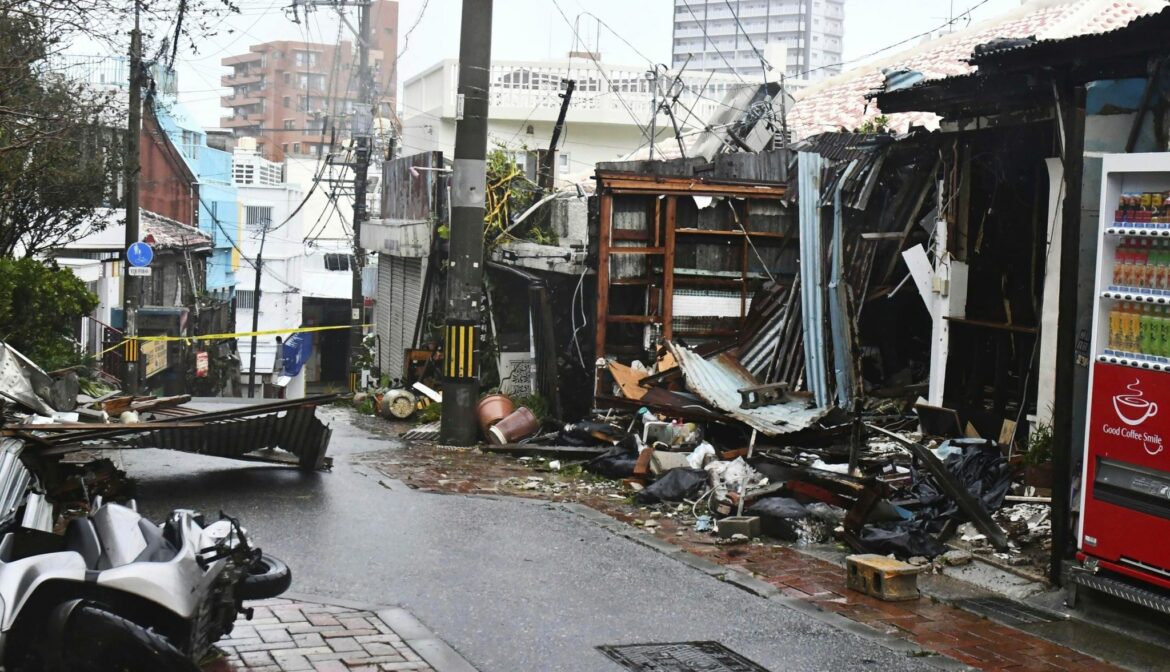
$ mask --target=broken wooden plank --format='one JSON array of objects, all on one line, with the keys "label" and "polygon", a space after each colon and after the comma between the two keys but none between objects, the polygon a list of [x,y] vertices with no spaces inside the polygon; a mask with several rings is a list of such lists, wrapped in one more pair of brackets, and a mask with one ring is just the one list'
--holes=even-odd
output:
[{"label": "broken wooden plank", "polygon": [[612,450],[612,446],[555,446],[524,444],[503,444],[501,445],[485,445],[480,447],[484,452],[501,454],[518,457],[546,457],[560,459],[591,459]]},{"label": "broken wooden plank", "polygon": [[615,362],[610,362],[608,366],[611,374],[625,397],[636,400],[640,400],[647,394],[648,390],[640,385],[641,381],[648,375],[644,372],[635,370],[631,367]]}]

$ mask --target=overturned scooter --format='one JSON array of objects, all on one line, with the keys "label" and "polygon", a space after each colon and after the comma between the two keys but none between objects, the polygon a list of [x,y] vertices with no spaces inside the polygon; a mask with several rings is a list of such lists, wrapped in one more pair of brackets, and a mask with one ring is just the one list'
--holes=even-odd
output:
[{"label": "overturned scooter", "polygon": [[[139,516],[135,507],[97,501],[91,515],[70,520],[63,536],[23,526],[5,534],[0,544],[0,642],[4,670],[69,671],[192,672],[218,639],[230,633],[238,612],[251,617],[242,600],[267,599],[283,593],[291,584],[291,573],[284,563],[252,547],[237,520],[224,516],[209,524],[195,511],[175,510],[160,527]],[[28,508],[44,505],[35,493],[28,498],[24,520],[30,520]]]}]

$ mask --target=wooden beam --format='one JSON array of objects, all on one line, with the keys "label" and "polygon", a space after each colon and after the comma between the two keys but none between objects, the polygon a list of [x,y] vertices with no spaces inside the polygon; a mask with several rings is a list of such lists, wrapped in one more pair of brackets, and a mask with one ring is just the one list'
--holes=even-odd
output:
[{"label": "wooden beam", "polygon": [[665,251],[663,264],[664,274],[662,311],[663,319],[663,338],[668,341],[673,340],[673,296],[676,234],[677,196],[668,196],[666,200],[664,241]]},{"label": "wooden beam", "polygon": [[662,247],[640,247],[609,247],[609,254],[613,255],[620,254],[662,255],[666,250]]},{"label": "wooden beam", "polygon": [[611,242],[613,197],[607,193],[600,196],[599,215],[599,252],[597,278],[597,301],[595,331],[595,358],[604,358],[606,354],[606,335],[610,280],[609,275],[609,258]]},{"label": "wooden beam", "polygon": [[636,324],[653,324],[659,320],[658,315],[606,315],[605,320],[611,323]]}]

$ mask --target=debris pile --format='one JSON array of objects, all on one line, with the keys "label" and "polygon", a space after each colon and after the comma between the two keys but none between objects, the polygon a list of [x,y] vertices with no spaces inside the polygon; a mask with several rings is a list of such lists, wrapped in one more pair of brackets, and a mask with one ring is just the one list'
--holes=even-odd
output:
[{"label": "debris pile", "polygon": [[[111,448],[160,448],[236,459],[294,465],[306,470],[327,469],[331,460],[326,456],[331,430],[315,416],[315,407],[336,400],[336,394],[262,403],[216,411],[201,411],[189,406],[191,396],[145,397],[132,395],[93,381],[82,382],[74,370],[47,374],[8,345],[0,341],[0,436],[16,439],[27,446],[22,458],[25,462],[56,463],[73,454]],[[55,468],[51,473],[65,473]]]},{"label": "debris pile", "polygon": [[[914,564],[963,565],[976,556],[1011,567],[1042,566],[1050,532],[1047,499],[1023,488],[1023,462],[995,441],[972,437],[945,438],[908,430],[915,418],[910,414],[891,415],[886,408],[880,416],[885,425],[905,428],[897,433],[870,422],[874,414],[847,416],[837,411],[817,411],[805,396],[770,389],[762,400],[751,397],[759,388],[735,387],[754,378],[728,353],[701,356],[695,351],[670,344],[653,367],[607,364],[615,394],[658,401],[627,412],[598,411],[593,419],[559,426],[529,426],[527,436],[509,444],[484,446],[484,450],[512,455],[543,470],[581,469],[611,484],[597,489],[613,497],[628,497],[651,516],[638,525],[651,532],[660,516],[719,537],[717,543],[738,543],[760,537],[804,545],[841,541],[860,553],[891,555]],[[544,492],[558,496],[577,486],[536,476],[503,484],[512,489]],[[739,401],[734,405],[725,390],[734,390]]]}]

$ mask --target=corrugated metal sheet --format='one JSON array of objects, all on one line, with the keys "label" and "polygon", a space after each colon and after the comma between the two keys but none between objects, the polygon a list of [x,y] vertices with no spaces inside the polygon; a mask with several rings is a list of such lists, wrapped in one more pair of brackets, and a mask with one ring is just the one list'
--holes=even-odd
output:
[{"label": "corrugated metal sheet", "polygon": [[425,267],[425,259],[380,255],[379,268],[378,297],[375,318],[380,341],[380,353],[383,373],[393,379],[403,377],[403,351],[413,346],[413,340],[421,306]]},{"label": "corrugated metal sheet", "polygon": [[[183,408],[165,409],[167,418],[180,417],[187,427],[151,428],[151,422],[127,425],[103,425],[91,430],[67,432],[44,438],[52,447],[54,454],[62,454],[88,446],[102,446],[119,445],[142,448],[159,448],[231,458],[296,464],[305,469],[320,469],[325,463],[325,456],[332,430],[314,415],[318,405],[337,399],[336,394],[270,402],[220,411],[187,413]],[[279,448],[289,454],[267,452],[255,453]]]},{"label": "corrugated metal sheet", "polygon": [[849,410],[853,407],[854,378],[852,336],[853,327],[847,312],[848,299],[847,294],[847,287],[844,277],[844,258],[842,186],[839,182],[834,192],[834,210],[831,246],[831,275],[829,285],[829,312],[833,345],[834,364],[837,392],[837,402],[840,407]]},{"label": "corrugated metal sheet", "polygon": [[0,526],[7,525],[23,502],[33,476],[24,465],[19,458],[24,445],[23,441],[12,438],[0,439]]},{"label": "corrugated metal sheet", "polygon": [[237,417],[215,420],[197,429],[160,429],[137,435],[132,444],[140,448],[160,448],[192,453],[239,459],[248,459],[249,454],[259,450],[281,449],[298,458],[296,462],[307,468],[319,468],[322,464],[332,431],[315,416],[315,406],[299,406],[257,417]]},{"label": "corrugated metal sheet", "polygon": [[822,226],[820,206],[821,183],[824,160],[818,153],[802,152],[798,155],[800,248],[800,268],[802,311],[804,326],[804,348],[808,388],[814,395],[818,406],[825,407],[829,402],[829,389],[826,370],[826,342],[824,336],[825,315]]},{"label": "corrugated metal sheet", "polygon": [[779,436],[809,428],[826,413],[827,409],[813,407],[809,399],[796,398],[784,403],[752,409],[740,409],[741,398],[738,389],[758,385],[757,381],[736,359],[731,353],[722,353],[710,359],[705,359],[692,351],[672,344],[671,349],[683,372],[687,388],[707,403],[767,436]]},{"label": "corrugated metal sheet", "polygon": [[391,319],[394,303],[391,289],[393,285],[392,276],[392,257],[379,253],[377,268],[377,291],[374,314],[375,332],[378,337],[378,350],[377,357],[384,375],[396,376],[391,372],[393,365],[390,359]]}]

